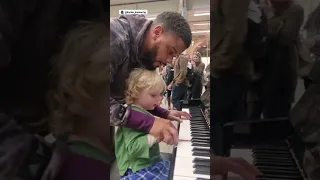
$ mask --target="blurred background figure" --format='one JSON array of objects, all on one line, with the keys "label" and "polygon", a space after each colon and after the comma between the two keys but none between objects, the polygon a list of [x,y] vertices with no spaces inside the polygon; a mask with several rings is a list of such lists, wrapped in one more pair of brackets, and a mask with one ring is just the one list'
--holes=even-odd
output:
[{"label": "blurred background figure", "polygon": [[297,49],[297,43],[300,39],[299,33],[304,19],[304,11],[301,5],[295,3],[291,0],[271,0],[270,2],[272,6],[274,15],[268,21],[268,43],[267,56],[264,66],[263,98],[263,117],[267,118],[288,117],[291,106],[295,99],[295,94],[298,78],[298,69],[299,55]]},{"label": "blurred background figure", "polygon": [[[174,77],[174,66],[176,58],[177,57],[174,57],[172,63],[173,64],[167,64],[165,68],[165,81],[167,86],[171,83]],[[172,108],[171,99],[171,90],[170,90],[167,88],[166,96],[168,109],[171,109]]]},{"label": "blurred background figure", "polygon": [[201,94],[202,94],[203,86],[203,77],[204,73],[205,65],[202,61],[201,58],[202,58],[200,53],[196,51],[192,57],[191,63],[193,68],[193,79],[191,87],[192,87],[191,97],[192,99],[196,99],[200,98]]}]

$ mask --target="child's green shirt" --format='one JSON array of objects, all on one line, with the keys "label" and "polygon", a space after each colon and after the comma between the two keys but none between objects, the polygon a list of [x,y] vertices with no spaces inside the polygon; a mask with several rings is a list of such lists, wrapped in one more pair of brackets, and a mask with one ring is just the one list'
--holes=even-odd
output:
[{"label": "child's green shirt", "polygon": [[[131,169],[134,173],[140,170],[151,166],[155,164],[161,160],[159,145],[158,143],[153,144],[150,148],[148,141],[148,135],[144,132],[129,128],[119,127],[116,134],[116,143],[115,141],[116,149],[116,156],[119,170],[121,177],[125,174],[128,169]],[[144,110],[137,106],[132,106],[133,110],[152,115],[148,111]]]}]

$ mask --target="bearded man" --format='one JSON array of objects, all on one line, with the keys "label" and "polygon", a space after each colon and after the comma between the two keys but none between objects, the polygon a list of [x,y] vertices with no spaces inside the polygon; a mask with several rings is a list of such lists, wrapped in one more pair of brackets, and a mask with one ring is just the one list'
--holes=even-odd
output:
[{"label": "bearded man", "polygon": [[169,111],[158,106],[151,112],[155,117],[131,110],[130,106],[124,105],[124,99],[125,83],[131,71],[135,68],[145,68],[150,70],[154,70],[159,67],[168,63],[172,63],[173,58],[179,55],[190,46],[192,39],[192,35],[190,27],[186,19],[180,14],[176,12],[163,12],[157,16],[154,21],[148,20],[142,15],[123,15],[116,19],[110,19],[110,97],[110,122],[111,126],[122,126],[144,131],[156,137],[158,141],[163,141],[168,144],[178,144],[178,134],[177,130],[169,120],[175,120],[180,121],[181,115],[189,119],[190,115],[184,112],[172,110]]}]

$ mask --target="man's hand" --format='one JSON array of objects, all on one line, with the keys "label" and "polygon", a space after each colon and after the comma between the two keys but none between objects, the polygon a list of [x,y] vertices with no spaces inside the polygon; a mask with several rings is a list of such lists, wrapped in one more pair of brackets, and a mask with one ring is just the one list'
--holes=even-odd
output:
[{"label": "man's hand", "polygon": [[167,118],[170,120],[175,121],[182,122],[183,120],[182,121],[181,117],[185,117],[188,120],[190,120],[192,116],[188,113],[183,111],[171,110],[170,110]]},{"label": "man's hand", "polygon": [[219,174],[220,175],[224,175],[228,173],[228,172],[232,172],[239,175],[240,176],[245,180],[256,180],[259,175],[261,175],[261,172],[247,161],[241,158],[233,158],[231,157],[227,158],[216,156],[211,156],[211,176]]},{"label": "man's hand", "polygon": [[170,145],[177,145],[178,143],[178,132],[174,125],[172,124],[170,120],[159,118],[155,118],[154,124],[150,130],[149,134],[153,135],[160,143],[162,141]]}]

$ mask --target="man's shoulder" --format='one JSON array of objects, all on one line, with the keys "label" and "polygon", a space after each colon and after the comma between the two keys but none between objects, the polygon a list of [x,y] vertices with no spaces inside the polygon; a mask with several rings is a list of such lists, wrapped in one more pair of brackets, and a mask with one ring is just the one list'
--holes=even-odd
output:
[{"label": "man's shoulder", "polygon": [[128,31],[124,26],[124,25],[126,22],[120,19],[111,19],[110,22],[110,39],[111,43],[123,43],[130,38],[129,37]]},{"label": "man's shoulder", "polygon": [[128,31],[123,27],[125,22],[123,20],[119,19],[110,19],[110,44],[111,52],[110,50],[111,60],[114,60],[114,63],[121,64],[127,55],[128,54],[128,50],[130,47],[130,39],[128,33]]}]

